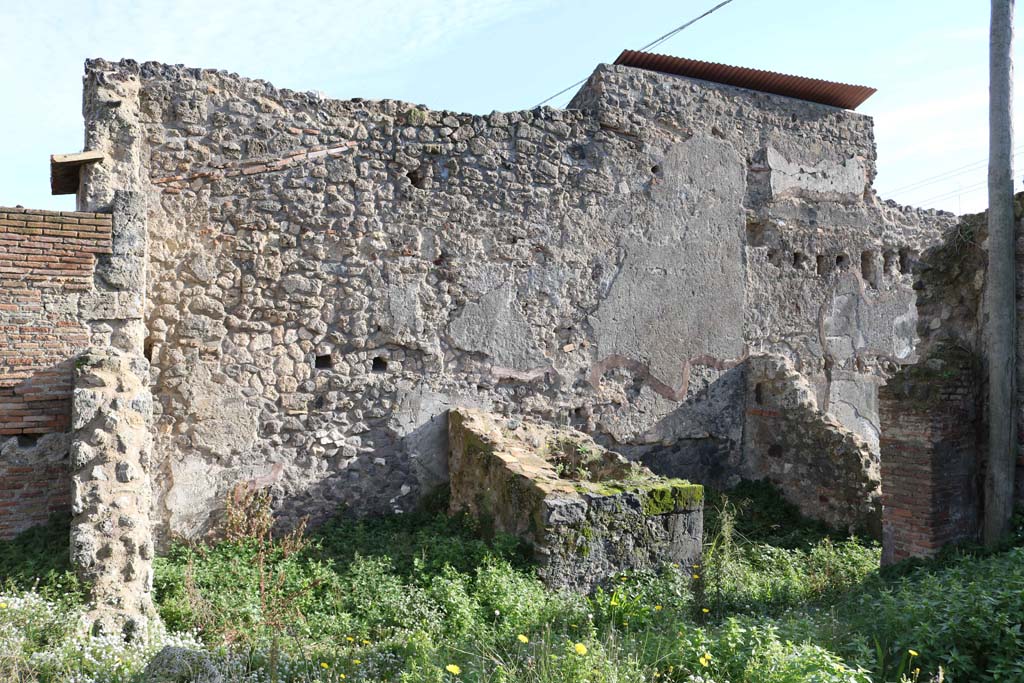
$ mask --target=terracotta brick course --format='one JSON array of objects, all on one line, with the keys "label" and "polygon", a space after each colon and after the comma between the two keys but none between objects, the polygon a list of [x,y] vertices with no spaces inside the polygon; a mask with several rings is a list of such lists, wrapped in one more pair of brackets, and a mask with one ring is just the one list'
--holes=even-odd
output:
[{"label": "terracotta brick course", "polygon": [[[923,365],[903,370],[878,392],[882,434],[880,441],[883,509],[883,563],[891,563],[910,558],[932,556],[946,544],[976,539],[979,530],[980,504],[976,417],[979,398],[977,394],[977,367],[972,358],[960,354],[942,359],[942,371],[930,372]],[[911,400],[911,396],[930,396],[929,400]]]},{"label": "terracotta brick course", "polygon": [[0,528],[0,538],[10,538],[32,527],[47,523],[52,515],[67,512],[70,508],[70,475],[66,464],[32,467],[8,465],[0,461]]},{"label": "terracotta brick course", "polygon": [[[97,255],[111,253],[112,215],[106,214],[0,208],[0,437],[23,436],[32,439],[70,429],[71,358],[89,345],[89,334],[84,322],[78,319],[69,297],[92,289]],[[32,526],[46,522],[51,513],[68,507],[69,476],[65,464],[29,466],[0,461],[0,497],[4,510],[0,524],[0,537],[10,537]]]}]

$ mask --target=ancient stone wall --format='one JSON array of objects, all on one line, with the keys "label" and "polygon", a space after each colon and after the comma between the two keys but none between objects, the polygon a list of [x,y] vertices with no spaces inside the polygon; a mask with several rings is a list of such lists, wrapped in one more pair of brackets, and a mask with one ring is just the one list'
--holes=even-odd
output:
[{"label": "ancient stone wall", "polygon": [[[660,472],[720,486],[732,484],[740,476],[774,479],[789,499],[808,513],[841,526],[880,527],[877,388],[903,364],[915,362],[917,315],[912,268],[918,255],[952,230],[957,220],[950,214],[909,209],[878,200],[872,189],[875,152],[870,118],[786,98],[621,67],[599,67],[573,104],[595,112],[604,129],[649,140],[652,128],[687,135],[703,129],[736,149],[743,161],[743,264],[745,299],[741,329],[746,353],[778,358],[730,367],[725,363],[695,385],[692,395],[673,410],[647,410],[661,419],[629,451]],[[699,417],[702,403],[712,412],[723,405],[745,411],[740,440]]]},{"label": "ancient stone wall", "polygon": [[[748,479],[769,479],[807,516],[825,521],[834,527],[878,537],[881,533],[880,476],[878,459],[865,439],[844,427],[837,417],[820,409],[812,386],[808,380],[796,370],[792,361],[784,356],[772,354],[756,354],[749,359],[747,376],[749,381],[745,433],[746,456],[741,469],[735,473]],[[872,390],[876,387],[866,381],[867,387]]]},{"label": "ancient stone wall", "polygon": [[0,512],[0,537],[10,537],[27,528],[43,523],[54,513],[67,510],[69,499],[68,459],[73,359],[89,345],[142,350],[145,261],[145,217],[139,194],[113,192],[102,213],[37,211],[17,208],[0,208]]},{"label": "ancient stone wall", "polygon": [[111,216],[107,214],[39,211],[0,207],[0,380],[0,436],[22,435],[33,439],[48,433],[66,431],[69,421],[70,376],[68,358],[89,344],[89,332],[77,305],[79,298],[91,291],[96,257],[111,251]]},{"label": "ancient stone wall", "polygon": [[782,355],[812,388],[820,415],[828,414],[859,463],[862,441],[877,463],[877,384],[889,367],[912,360],[916,317],[909,263],[952,224],[951,217],[880,203],[870,190],[875,154],[869,118],[822,105],[623,67],[600,67],[568,109],[470,115],[433,111],[400,102],[333,101],[216,71],[98,60],[86,64],[86,142],[113,160],[86,171],[80,199],[83,209],[106,206],[115,188],[133,188],[146,195],[151,242],[146,328],[156,405],[155,516],[163,530],[193,535],[210,528],[223,493],[242,481],[273,487],[286,522],[306,513],[320,519],[343,504],[363,513],[406,509],[447,477],[445,410],[460,405],[572,424],[665,474],[718,483],[781,444],[743,435],[751,385],[743,360],[753,351]]}]

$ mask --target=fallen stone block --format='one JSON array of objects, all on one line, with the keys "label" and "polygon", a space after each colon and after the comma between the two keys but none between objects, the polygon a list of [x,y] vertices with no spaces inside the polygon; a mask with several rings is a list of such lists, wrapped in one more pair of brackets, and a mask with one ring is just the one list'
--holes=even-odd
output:
[{"label": "fallen stone block", "polygon": [[616,573],[634,570],[654,570],[667,563],[689,567],[700,560],[702,544],[703,487],[683,480],[660,477],[644,467],[598,445],[589,436],[569,428],[558,428],[527,421],[511,420],[476,410],[456,409],[449,412],[451,498],[450,513],[466,512],[480,520],[487,532],[502,532],[517,536],[532,547],[540,578],[551,587],[588,592]]}]

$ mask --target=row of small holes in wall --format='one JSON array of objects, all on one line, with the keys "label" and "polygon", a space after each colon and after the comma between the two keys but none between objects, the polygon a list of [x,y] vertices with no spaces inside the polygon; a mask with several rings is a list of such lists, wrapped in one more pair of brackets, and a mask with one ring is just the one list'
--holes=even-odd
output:
[{"label": "row of small holes in wall", "polygon": [[[883,271],[891,274],[898,267],[900,274],[908,274],[911,269],[911,256],[909,250],[904,248],[897,252],[889,251],[883,252]],[[824,276],[832,270],[844,270],[850,266],[849,257],[845,254],[834,255],[816,255],[816,274]],[[878,278],[876,252],[868,250],[861,253],[861,272],[864,280],[876,285]],[[794,268],[801,270],[807,270],[809,266],[809,257],[801,252],[794,252],[792,256],[792,264]],[[768,253],[769,262],[777,266],[781,266],[783,261],[781,252],[771,249]]]},{"label": "row of small holes in wall", "polygon": [[[329,369],[333,367],[333,360],[331,355],[319,355],[315,357],[314,366],[317,369]],[[372,373],[382,373],[387,371],[387,361],[382,357],[378,356],[373,359],[371,366]]]}]

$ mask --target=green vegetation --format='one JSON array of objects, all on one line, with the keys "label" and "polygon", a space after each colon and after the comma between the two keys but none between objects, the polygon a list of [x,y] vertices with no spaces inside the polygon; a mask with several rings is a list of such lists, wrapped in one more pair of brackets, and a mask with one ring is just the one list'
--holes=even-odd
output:
[{"label": "green vegetation", "polygon": [[27,530],[11,541],[0,541],[0,590],[9,593],[18,593],[35,589],[48,598],[71,604],[80,603],[84,598],[84,593],[72,569],[69,550],[70,530],[70,516],[53,516],[48,524]]},{"label": "green vegetation", "polygon": [[65,564],[67,527],[58,523],[0,547],[0,681],[137,681],[151,652],[168,643],[206,650],[227,681],[359,681],[529,683],[591,682],[756,683],[929,681],[942,669],[946,681],[1024,681],[1024,549],[1018,541],[990,555],[969,549],[951,551],[934,561],[910,563],[878,572],[878,546],[842,537],[803,519],[768,486],[747,483],[726,496],[707,492],[705,561],[692,568],[666,566],[661,573],[618,577],[589,597],[551,592],[538,582],[523,550],[514,539],[500,535],[485,543],[472,520],[445,517],[442,502],[418,514],[358,521],[341,517],[311,533],[271,539],[267,500],[258,497],[229,512],[224,542],[175,545],[156,565],[155,596],[168,633],[155,633],[151,645],[124,647],[80,638],[73,627],[81,595]]},{"label": "green vegetation", "polygon": [[650,515],[663,514],[684,509],[694,509],[703,499],[704,491],[703,486],[692,484],[684,480],[676,479],[668,479],[646,489],[643,504],[644,513]]}]

